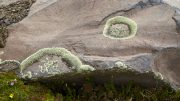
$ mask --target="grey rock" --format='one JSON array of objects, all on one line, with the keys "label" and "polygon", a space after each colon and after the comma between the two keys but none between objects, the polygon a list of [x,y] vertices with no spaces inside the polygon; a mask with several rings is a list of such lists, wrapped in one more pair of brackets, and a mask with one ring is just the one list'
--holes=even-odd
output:
[{"label": "grey rock", "polygon": [[14,60],[7,60],[0,62],[0,72],[7,72],[11,71],[16,70],[19,68],[20,63],[18,61]]},{"label": "grey rock", "polygon": [[179,34],[180,34],[180,9],[176,9],[175,12],[175,16],[174,14],[173,18],[176,23],[176,29]]},{"label": "grey rock", "polygon": [[123,62],[121,63],[125,65],[123,66],[127,66],[127,68],[143,73],[145,72],[149,72],[152,71],[151,66],[152,61],[153,63],[153,58],[152,54],[148,54],[146,55],[142,55],[129,58],[125,59],[120,58],[110,57],[101,57],[85,56],[81,56],[81,60],[85,63],[90,65],[94,67],[98,70],[112,69],[112,68],[116,67],[116,63],[119,62]]},{"label": "grey rock", "polygon": [[0,0],[0,6],[6,6],[12,3],[14,3],[18,1],[21,1],[19,0]]},{"label": "grey rock", "polygon": [[180,71],[180,61],[179,63],[180,59],[180,48],[166,48],[168,49],[164,49],[158,53],[157,54],[154,61],[152,68],[154,72],[158,74],[159,72],[162,75],[163,79],[169,82],[172,86],[173,87],[178,90],[180,87],[180,77],[179,79],[180,75],[179,73]]},{"label": "grey rock", "polygon": [[139,56],[126,61],[124,63],[128,66],[140,72],[144,72],[151,71],[151,64],[153,60],[153,57],[149,55],[150,56]]},{"label": "grey rock", "polygon": [[36,62],[29,66],[25,68],[21,74],[19,74],[20,77],[25,79],[26,78],[30,79],[34,79],[46,77],[52,76],[57,74],[61,74],[71,72],[73,72],[73,68],[72,70],[71,67],[68,67],[66,62],[62,61],[62,58],[54,55],[45,55]]}]

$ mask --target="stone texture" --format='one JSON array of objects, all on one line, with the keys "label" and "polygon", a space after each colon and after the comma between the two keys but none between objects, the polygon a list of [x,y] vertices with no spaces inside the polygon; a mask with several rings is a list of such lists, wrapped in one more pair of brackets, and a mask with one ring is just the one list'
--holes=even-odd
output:
[{"label": "stone texture", "polygon": [[[108,68],[113,66],[116,61],[122,61],[128,65],[133,67],[138,70],[150,70],[150,62],[154,61],[152,57],[156,55],[157,52],[170,47],[180,48],[180,36],[177,30],[177,24],[172,17],[174,16],[175,12],[174,8],[166,4],[162,4],[159,0],[156,1],[152,0],[125,0],[127,1],[121,0],[58,0],[56,1],[50,1],[46,3],[49,3],[43,6],[43,2],[35,3],[34,9],[31,9],[31,14],[26,18],[22,21],[16,24],[9,26],[9,30],[10,34],[7,41],[7,45],[5,48],[1,48],[0,51],[4,51],[4,54],[0,55],[3,60],[8,59],[13,59],[22,60],[39,49],[47,47],[62,47],[66,48],[72,52],[80,57],[88,57],[87,61],[85,60],[83,61],[99,66],[99,69],[103,69]],[[105,22],[110,18],[119,15],[128,17],[134,20],[138,25],[138,30],[137,34],[134,38],[127,40],[114,40],[107,38],[105,38],[102,34]],[[178,78],[179,76],[174,73],[174,77]],[[41,6],[37,6],[41,4]]]},{"label": "stone texture", "polygon": [[10,4],[21,0],[0,0],[0,6],[3,6],[1,5],[6,6]]},{"label": "stone texture", "polygon": [[4,62],[0,61],[0,72],[8,72],[14,70],[18,70],[19,69],[19,65],[20,65],[18,61],[10,60],[6,61],[2,61]]},{"label": "stone texture", "polygon": [[175,14],[173,17],[174,21],[175,19],[176,25],[176,29],[179,34],[180,34],[180,9],[176,9]]},{"label": "stone texture", "polygon": [[179,75],[180,69],[179,70],[180,66],[180,49],[176,48],[166,48],[168,49],[164,49],[158,53],[157,52],[157,56],[155,58],[153,66],[153,71],[157,72],[156,73],[160,72],[164,79],[170,81],[171,84],[174,88],[179,89],[180,87],[180,73]]},{"label": "stone texture", "polygon": [[31,73],[30,77],[28,78],[38,79],[36,78],[45,77],[52,76],[58,74],[66,73],[70,72],[74,72],[73,71],[70,67],[68,67],[66,62],[62,61],[62,58],[54,55],[46,55],[44,56],[38,60],[38,61],[27,67],[26,67],[20,75],[21,77],[25,78],[27,75],[27,77],[30,76],[26,74]]}]

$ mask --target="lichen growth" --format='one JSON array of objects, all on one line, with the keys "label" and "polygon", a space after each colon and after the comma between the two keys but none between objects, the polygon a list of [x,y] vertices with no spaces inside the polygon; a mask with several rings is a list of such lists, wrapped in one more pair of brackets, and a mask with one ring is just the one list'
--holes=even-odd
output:
[{"label": "lichen growth", "polygon": [[64,48],[45,48],[43,49],[42,49],[33,54],[21,62],[20,67],[20,72],[22,73],[23,70],[27,67],[36,62],[45,55],[55,55],[61,57],[63,61],[65,61],[69,67],[71,67],[73,69],[78,71],[86,69],[84,70],[95,70],[91,68],[94,68],[89,66],[82,66],[82,63],[79,58],[66,49]]},{"label": "lichen growth", "polygon": [[60,70],[58,70],[58,62],[57,64],[58,61],[57,60],[53,61],[54,60],[49,60],[47,57],[46,60],[42,61],[43,63],[43,65],[39,65],[40,71],[42,73],[52,74],[56,74],[60,73]]},{"label": "lichen growth", "polygon": [[15,64],[20,65],[20,62],[16,60],[7,60],[1,61],[1,58],[0,60],[0,65],[12,63]]},{"label": "lichen growth", "polygon": [[127,69],[129,67],[127,65],[120,61],[118,61],[115,63],[115,67],[123,69]]},{"label": "lichen growth", "polygon": [[[131,38],[135,36],[137,31],[137,26],[136,22],[128,18],[121,16],[117,16],[113,18],[112,18],[107,21],[103,31],[103,35],[106,37],[113,39],[127,39]],[[128,29],[120,28],[110,28],[114,25],[128,26]]]}]

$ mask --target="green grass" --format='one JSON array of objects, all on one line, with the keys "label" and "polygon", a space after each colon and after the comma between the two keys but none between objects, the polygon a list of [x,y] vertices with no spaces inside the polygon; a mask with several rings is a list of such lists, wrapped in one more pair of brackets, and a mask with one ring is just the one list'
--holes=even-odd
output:
[{"label": "green grass", "polygon": [[[44,101],[50,99],[54,98],[53,97],[51,91],[45,87],[37,83],[36,83],[29,85],[25,85],[23,81],[17,78],[17,77],[14,73],[10,72],[8,73],[0,73],[0,101]],[[9,84],[11,83],[14,82],[14,85],[12,86]],[[16,79],[16,83],[15,81]]]},{"label": "green grass", "polygon": [[[0,101],[179,101],[180,99],[180,92],[176,92],[167,85],[167,86],[150,87],[150,88],[143,87],[135,83],[130,81],[125,85],[118,86],[114,84],[112,80],[110,80],[100,84],[96,83],[93,78],[86,77],[84,82],[80,85],[76,82],[70,82],[63,80],[59,80],[57,81],[62,83],[58,86],[53,86],[52,83],[51,83],[47,81],[43,81],[47,83],[45,85],[41,82],[35,81],[37,82],[33,82],[21,81],[23,80],[17,78],[15,74],[11,72],[7,73],[0,73]],[[9,85],[9,83],[15,80],[16,78],[16,83],[12,86]],[[14,95],[11,98],[10,95]]]},{"label": "green grass", "polygon": [[[119,40],[123,39],[127,39],[131,38],[135,36],[137,31],[137,26],[136,22],[128,18],[121,16],[117,16],[112,18],[107,21],[103,31],[103,35],[106,37],[113,39],[121,39]],[[121,35],[123,33],[124,33],[128,32],[120,29],[118,31],[118,29],[113,31],[113,32],[117,33],[117,35],[113,35],[112,34],[112,30],[111,32],[110,29],[112,25],[116,25],[117,24],[123,24],[128,26],[129,30],[128,36],[125,36]],[[120,33],[120,34],[119,36],[118,34]]]}]

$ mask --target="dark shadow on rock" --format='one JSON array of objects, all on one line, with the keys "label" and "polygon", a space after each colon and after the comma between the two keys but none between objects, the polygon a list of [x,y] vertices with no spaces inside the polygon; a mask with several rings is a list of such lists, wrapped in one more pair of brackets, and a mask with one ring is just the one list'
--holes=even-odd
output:
[{"label": "dark shadow on rock", "polygon": [[90,82],[97,84],[98,85],[102,85],[111,82],[113,82],[114,85],[118,87],[125,85],[127,85],[130,83],[146,88],[166,87],[169,87],[168,84],[154,76],[155,75],[151,72],[145,73],[141,73],[134,71],[130,70],[112,69],[110,70],[104,70],[106,71],[99,70],[91,72],[77,73],[67,73],[62,75],[58,75],[50,77],[44,78],[39,78],[38,80],[32,81],[26,81],[29,82],[37,82],[37,81],[44,85],[45,85],[56,91],[60,90],[62,90],[57,88],[61,88],[62,84],[75,84],[77,88],[78,87],[81,87],[83,83]]}]

